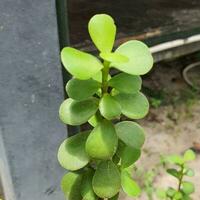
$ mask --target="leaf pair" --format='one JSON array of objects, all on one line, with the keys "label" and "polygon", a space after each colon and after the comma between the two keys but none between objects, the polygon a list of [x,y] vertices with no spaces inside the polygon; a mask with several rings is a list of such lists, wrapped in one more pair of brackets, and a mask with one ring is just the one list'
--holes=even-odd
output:
[{"label": "leaf pair", "polygon": [[149,105],[148,101],[145,96],[141,93],[139,91],[141,88],[141,78],[138,76],[130,75],[125,73],[121,73],[111,78],[108,83],[108,86],[113,87],[115,91],[113,92],[112,90],[112,95],[110,94],[104,94],[100,101],[99,107],[100,111],[100,112],[106,119],[110,120],[116,118],[118,118],[121,114],[121,113],[128,117],[129,118],[134,119],[138,119],[142,118],[147,114],[149,109]]},{"label": "leaf pair", "polygon": [[152,68],[153,64],[153,59],[149,50],[147,46],[141,42],[135,40],[127,42],[118,47],[114,53],[110,53],[112,50],[114,43],[116,32],[116,27],[113,19],[109,16],[105,14],[99,14],[101,15],[96,15],[92,17],[89,23],[88,28],[91,38],[94,43],[99,51],[101,52],[100,56],[105,60],[110,61],[110,67],[114,67],[120,70],[129,74],[136,75],[141,75],[146,73]]},{"label": "leaf pair", "polygon": [[[153,64],[153,59],[150,52],[149,51],[147,46],[141,42],[133,40],[123,44],[116,50],[117,54],[119,53],[120,57],[124,57],[119,59],[118,55],[115,59],[113,58],[113,62],[110,63],[110,67],[112,67],[116,68],[121,71],[125,72],[132,75],[141,75],[145,74],[152,68]],[[61,55],[61,59],[64,66],[75,78],[82,80],[86,80],[91,78],[95,75],[98,74],[103,67],[102,63],[95,57],[89,54],[75,49],[70,47],[66,47],[62,50]],[[128,62],[124,62],[127,58]],[[106,59],[109,60],[111,59]]]},{"label": "leaf pair", "polygon": [[192,161],[194,160],[196,156],[194,152],[192,150],[189,150],[185,151],[185,152],[183,156],[175,155],[171,155],[166,157],[166,161],[171,163],[173,164],[182,165],[186,163],[187,162]]},{"label": "leaf pair", "polygon": [[86,131],[81,133],[79,133],[65,140],[64,141],[60,146],[58,152],[58,160],[62,167],[68,170],[70,170],[74,171],[82,168],[88,164],[91,158],[97,159],[104,160],[110,159],[115,153],[117,148],[118,142],[118,140],[115,129],[111,122],[107,121],[108,120],[104,120],[98,124],[90,133],[90,131]]},{"label": "leaf pair", "polygon": [[140,155],[140,148],[142,147],[145,138],[143,129],[137,124],[134,122],[125,121],[119,123],[114,127],[111,122],[106,120],[102,120],[92,131],[86,131],[82,133],[77,134],[65,140],[61,145],[58,151],[58,159],[61,165],[66,169],[74,171],[80,169],[86,165],[87,165],[91,158],[97,159],[104,160],[110,159],[116,152],[118,144],[118,137],[126,146],[120,149],[120,156],[122,159],[122,165],[124,168],[128,167],[135,162]]},{"label": "leaf pair", "polygon": [[64,176],[61,181],[61,188],[65,195],[66,199],[71,200],[98,200],[97,196],[96,195],[93,190],[92,185],[92,180],[94,173],[95,172],[91,169],[87,169],[86,171],[82,172],[69,172],[66,174]]},{"label": "leaf pair", "polygon": [[119,192],[121,185],[120,174],[118,169],[116,165],[111,161],[103,161],[101,162],[100,162],[95,172],[91,169],[87,169],[86,171],[81,173],[75,172],[70,172],[66,174],[63,178],[61,182],[61,187],[64,193],[68,200],[96,200],[98,199],[96,195],[98,195],[98,197],[105,198],[110,198],[114,196]]},{"label": "leaf pair", "polygon": [[[110,67],[114,67],[121,71],[134,75],[141,75],[146,73],[152,68],[153,64],[153,59],[149,50],[147,46],[143,43],[139,41],[133,40],[125,43],[118,47],[114,53],[111,53],[114,43],[116,32],[116,27],[113,19],[109,16],[105,14],[95,15],[95,16],[91,18],[88,25],[88,29],[92,40],[101,53],[100,56],[105,60],[110,61]],[[61,53],[61,59],[64,66],[75,78],[82,80],[86,80],[91,78],[99,72],[103,67],[102,63],[95,57],[87,53],[69,47],[65,47]]]}]

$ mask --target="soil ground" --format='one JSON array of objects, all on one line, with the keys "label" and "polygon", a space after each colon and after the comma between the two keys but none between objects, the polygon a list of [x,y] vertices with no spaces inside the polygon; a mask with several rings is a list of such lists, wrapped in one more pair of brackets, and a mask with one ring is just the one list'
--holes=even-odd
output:
[{"label": "soil ground", "polygon": [[[151,105],[150,114],[143,120],[138,121],[146,129],[146,141],[143,149],[143,153],[141,158],[136,167],[141,168],[140,172],[135,172],[133,176],[143,185],[144,183],[144,174],[151,169],[155,169],[155,176],[153,179],[152,184],[155,188],[159,187],[165,189],[169,186],[177,186],[176,180],[165,172],[165,171],[159,164],[161,155],[179,154],[183,154],[184,151],[190,148],[195,149],[197,156],[196,160],[190,163],[190,166],[195,170],[195,176],[189,179],[195,184],[196,191],[192,197],[193,200],[200,200],[200,155],[197,153],[200,152],[200,100],[199,96],[200,86],[200,66],[192,70],[188,74],[189,78],[195,83],[195,89],[187,85],[182,76],[182,69],[190,63],[195,62],[195,59],[200,58],[199,54],[195,54],[173,61],[159,63],[155,65],[153,70],[148,77],[143,77],[144,91],[150,99]],[[145,192],[136,200],[149,200]],[[128,200],[133,199],[127,197],[123,194],[121,194],[120,200]],[[152,200],[156,200],[155,195]]]}]

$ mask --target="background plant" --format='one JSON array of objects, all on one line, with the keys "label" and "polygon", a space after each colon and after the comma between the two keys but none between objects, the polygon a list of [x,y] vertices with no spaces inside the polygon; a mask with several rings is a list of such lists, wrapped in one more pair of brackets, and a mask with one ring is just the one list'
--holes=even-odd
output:
[{"label": "background plant", "polygon": [[[63,141],[58,151],[58,160],[62,167],[70,171],[62,178],[61,185],[62,189],[65,195],[68,200],[77,200],[118,199],[118,195],[121,187],[125,193],[132,197],[138,196],[141,191],[139,185],[131,178],[131,170],[134,163],[139,159],[145,138],[143,128],[135,122],[131,121],[120,121],[120,116],[123,115],[133,120],[142,118],[148,113],[149,105],[148,101],[144,95],[140,92],[142,82],[140,75],[146,74],[152,67],[153,63],[153,59],[148,48],[144,43],[134,40],[129,41],[121,45],[114,51],[112,51],[115,39],[116,27],[112,18],[105,14],[100,14],[92,17],[88,25],[88,29],[92,40],[99,51],[100,52],[98,58],[92,55],[70,47],[65,47],[61,53],[61,59],[63,64],[66,69],[73,77],[66,85],[66,91],[69,97],[61,105],[59,111],[59,115],[62,122],[73,126],[80,125],[89,122],[91,129],[77,134]],[[112,77],[111,78],[110,72],[111,67],[122,72]]]},{"label": "background plant", "polygon": [[194,193],[195,189],[193,183],[185,180],[185,177],[190,177],[194,176],[194,170],[188,167],[188,162],[189,162],[195,159],[195,153],[191,150],[187,150],[184,154],[183,156],[175,155],[167,156],[165,160],[165,163],[168,164],[173,164],[174,166],[173,168],[169,168],[166,170],[169,174],[177,179],[177,188],[175,188],[169,187],[166,191],[162,189],[157,191],[157,194],[160,199],[171,200],[191,200],[191,194]]}]

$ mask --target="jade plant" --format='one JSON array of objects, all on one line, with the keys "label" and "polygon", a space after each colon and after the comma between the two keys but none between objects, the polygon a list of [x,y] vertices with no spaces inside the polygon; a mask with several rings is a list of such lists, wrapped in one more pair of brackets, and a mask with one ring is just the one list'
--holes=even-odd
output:
[{"label": "jade plant", "polygon": [[[132,120],[141,119],[148,113],[149,105],[147,98],[140,92],[142,82],[140,75],[146,74],[153,67],[153,59],[148,47],[144,43],[134,40],[128,41],[121,45],[115,50],[113,50],[116,32],[116,26],[113,19],[109,15],[103,14],[97,14],[90,19],[88,26],[89,33],[92,40],[99,52],[97,57],[88,53],[69,47],[63,48],[61,52],[61,60],[66,70],[72,75],[72,79],[66,84],[66,90],[68,97],[61,105],[59,111],[60,118],[63,123],[74,126],[79,126],[88,122],[90,126],[89,130],[78,133],[64,140],[60,146],[58,152],[58,160],[61,166],[68,171],[61,181],[61,187],[67,200],[79,200],[118,199],[118,195],[121,187],[125,193],[132,197],[138,196],[141,190],[137,183],[131,178],[131,166],[139,159],[145,138],[144,131],[142,127]],[[131,119],[131,121],[126,120],[122,121],[121,116]],[[115,73],[114,77],[110,72],[111,68]]]},{"label": "jade plant", "polygon": [[185,180],[186,177],[190,177],[194,176],[194,170],[188,167],[188,162],[189,162],[195,159],[195,153],[191,150],[187,150],[184,154],[183,156],[177,155],[173,155],[167,156],[164,160],[165,164],[173,164],[174,166],[173,168],[169,168],[166,170],[169,174],[177,179],[177,186],[176,188],[170,187],[166,190],[160,189],[157,190],[157,194],[160,199],[167,200],[192,200],[191,195],[195,190],[193,183],[187,180]]}]

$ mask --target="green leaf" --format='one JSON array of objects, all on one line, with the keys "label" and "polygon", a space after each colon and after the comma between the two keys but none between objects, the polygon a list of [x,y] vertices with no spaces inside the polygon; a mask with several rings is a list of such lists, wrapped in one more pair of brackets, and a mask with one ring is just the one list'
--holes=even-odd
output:
[{"label": "green leaf", "polygon": [[182,157],[178,155],[169,155],[171,156],[167,156],[166,161],[171,162],[169,163],[181,165],[184,164],[184,161]]},{"label": "green leaf", "polygon": [[156,191],[156,196],[160,199],[166,199],[166,191],[164,189],[160,188],[159,187]]},{"label": "green leaf", "polygon": [[98,112],[88,120],[88,122],[91,126],[96,127],[98,123],[100,123],[101,120],[102,122],[102,116],[101,118],[100,114],[98,114]]},{"label": "green leaf", "polygon": [[112,50],[114,43],[116,31],[116,27],[114,23],[114,20],[109,15],[103,14],[96,14],[98,15],[94,15],[90,20],[88,26],[89,33],[91,37],[92,40],[99,51],[104,52],[108,52],[112,51]]},{"label": "green leaf", "polygon": [[121,106],[121,110],[124,115],[129,118],[134,119],[140,119],[142,118],[148,113],[149,109],[149,104],[147,99],[142,93],[138,92],[134,94],[127,94],[121,93],[113,97],[119,102],[119,103]]},{"label": "green leaf", "polygon": [[62,49],[61,54],[61,59],[64,66],[66,70],[70,73],[76,78],[83,80],[85,80],[90,78],[101,70],[103,67],[102,63],[95,57],[89,54],[70,47],[66,47]]},{"label": "green leaf", "polygon": [[125,56],[121,54],[114,52],[116,53],[110,52],[105,52],[107,53],[103,52],[105,53],[100,53],[100,57],[105,60],[111,62],[124,63],[129,61],[129,59]]},{"label": "green leaf", "polygon": [[121,73],[113,77],[109,80],[108,85],[116,89],[120,92],[129,94],[133,94],[137,92],[141,89],[142,80],[141,80],[140,76],[130,75],[126,73]]},{"label": "green leaf", "polygon": [[100,101],[99,105],[99,109],[103,117],[104,117],[109,120],[119,117],[121,113],[121,107],[120,105],[113,97],[108,94],[104,94]]},{"label": "green leaf", "polygon": [[141,75],[145,74],[150,71],[153,65],[153,58],[149,49],[145,44],[139,41],[133,40],[131,40],[119,46],[115,52],[119,53],[129,58],[129,61],[125,63],[115,62],[111,63],[111,66],[116,68],[120,70],[129,74],[136,75]]},{"label": "green leaf", "polygon": [[84,123],[88,121],[89,118],[95,114],[98,108],[98,100],[95,98],[91,97],[91,98],[81,101],[76,101],[70,98],[66,99],[61,105],[59,111],[59,116],[62,122],[66,124],[73,125],[79,125]]},{"label": "green leaf", "polygon": [[182,200],[183,196],[181,192],[178,191],[174,194],[174,198],[172,199],[177,200]]},{"label": "green leaf", "polygon": [[90,157],[97,159],[101,159],[105,160],[111,158],[115,153],[117,148],[118,140],[113,124],[109,121],[105,120],[103,120],[94,128],[88,137],[87,141],[86,142],[86,151]]},{"label": "green leaf", "polygon": [[185,175],[190,176],[188,177],[193,177],[195,174],[194,170],[190,168],[188,168],[185,173]]},{"label": "green leaf", "polygon": [[191,194],[195,192],[195,188],[193,184],[193,183],[185,181],[182,183],[182,187],[181,188],[186,195],[187,195]]},{"label": "green leaf", "polygon": [[98,82],[92,79],[84,80],[75,79],[72,79],[67,83],[66,87],[66,91],[69,97],[76,100],[84,100],[90,97],[96,93],[101,86],[102,85]]},{"label": "green leaf", "polygon": [[141,150],[133,148],[129,146],[126,146],[121,150],[120,154],[121,160],[121,164],[122,168],[126,168],[130,166],[138,160],[141,154]]},{"label": "green leaf", "polygon": [[168,187],[167,193],[166,191],[167,196],[172,197],[175,195],[176,191],[176,190],[170,187],[169,189]]},{"label": "green leaf", "polygon": [[133,197],[139,196],[141,194],[141,190],[137,183],[132,179],[130,175],[126,170],[122,170],[121,173],[121,185],[123,190],[128,196]]},{"label": "green leaf", "polygon": [[81,184],[81,194],[83,198],[83,200],[98,200],[97,196],[96,195],[93,190],[92,185],[92,181],[94,173],[95,172],[91,169],[87,169],[87,170],[83,175],[82,181]]},{"label": "green leaf", "polygon": [[188,195],[184,195],[182,199],[183,200],[192,200]]},{"label": "green leaf", "polygon": [[89,161],[89,156],[86,154],[85,149],[85,143],[87,138],[89,134],[89,131],[86,131],[72,136],[64,141],[60,146],[58,152],[58,160],[61,166],[66,169],[68,170],[72,170],[72,171],[80,169],[87,165]]},{"label": "green leaf", "polygon": [[193,151],[189,149],[190,150],[187,150],[184,154],[184,160],[185,162],[195,160],[196,156],[194,152],[195,151]]},{"label": "green leaf", "polygon": [[119,138],[127,145],[131,147],[136,149],[140,149],[144,143],[145,139],[144,131],[142,127],[137,124],[137,123],[129,121],[122,121],[124,122],[117,123],[115,126],[116,132]]},{"label": "green leaf", "polygon": [[173,169],[167,169],[167,172],[171,175],[179,179],[181,174],[175,169],[171,168]]},{"label": "green leaf", "polygon": [[64,194],[66,198],[66,199],[71,200],[82,200],[82,195],[81,197],[80,191],[82,176],[80,173],[74,172],[68,172],[68,173],[64,175],[61,181],[61,188],[64,193]]},{"label": "green leaf", "polygon": [[118,169],[116,165],[111,161],[102,161],[98,166],[96,171],[94,175],[92,183],[94,191],[99,197],[104,198],[110,198],[114,196],[119,192],[120,188],[120,174]]},{"label": "green leaf", "polygon": [[[102,83],[102,72],[101,71],[99,72],[92,77],[92,79],[100,83]],[[108,74],[108,80],[112,79],[111,78],[110,74]]]}]

